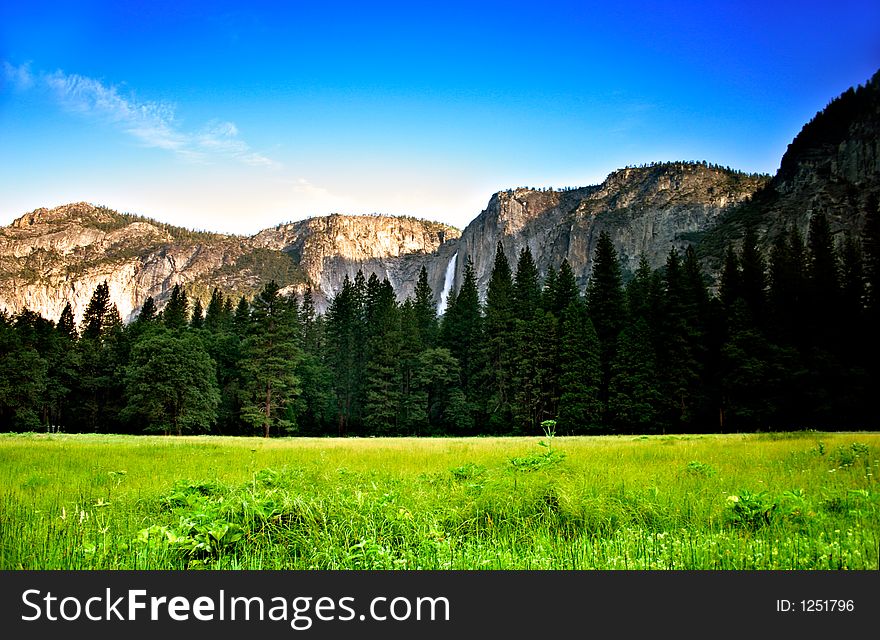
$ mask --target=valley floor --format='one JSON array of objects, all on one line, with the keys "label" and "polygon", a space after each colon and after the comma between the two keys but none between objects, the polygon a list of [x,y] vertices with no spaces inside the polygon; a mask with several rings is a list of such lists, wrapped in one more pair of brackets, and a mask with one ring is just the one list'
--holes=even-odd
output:
[{"label": "valley floor", "polygon": [[0,569],[877,569],[880,540],[880,433],[800,433],[740,435],[437,439],[275,439],[204,437],[140,437],[97,435],[0,435]]}]

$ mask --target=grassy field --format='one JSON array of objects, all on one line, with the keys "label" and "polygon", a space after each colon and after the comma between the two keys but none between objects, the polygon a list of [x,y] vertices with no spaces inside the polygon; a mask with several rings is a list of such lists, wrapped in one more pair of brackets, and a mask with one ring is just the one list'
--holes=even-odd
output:
[{"label": "grassy field", "polygon": [[805,432],[790,434],[636,437],[460,439],[277,439],[36,435],[0,435],[0,568],[5,569],[699,569],[877,569],[880,540],[880,434],[832,434]]}]

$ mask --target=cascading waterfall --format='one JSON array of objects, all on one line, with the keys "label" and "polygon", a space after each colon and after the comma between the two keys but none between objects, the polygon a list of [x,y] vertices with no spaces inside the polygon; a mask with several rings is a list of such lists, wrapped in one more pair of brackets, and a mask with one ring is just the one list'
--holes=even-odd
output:
[{"label": "cascading waterfall", "polygon": [[438,307],[438,313],[442,314],[446,309],[448,299],[453,283],[455,273],[457,258],[457,252],[453,254],[453,255],[446,268],[444,283],[440,296]]}]

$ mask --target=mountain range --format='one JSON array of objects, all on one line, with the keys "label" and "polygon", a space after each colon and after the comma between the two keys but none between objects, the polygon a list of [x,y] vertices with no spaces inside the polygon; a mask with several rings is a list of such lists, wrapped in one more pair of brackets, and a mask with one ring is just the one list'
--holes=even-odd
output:
[{"label": "mountain range", "polygon": [[446,294],[460,285],[466,260],[472,261],[481,295],[486,291],[498,242],[513,264],[522,248],[529,246],[541,276],[567,259],[582,287],[591,273],[591,257],[601,231],[609,232],[626,272],[632,272],[642,254],[654,268],[661,266],[670,250],[694,245],[711,277],[717,274],[725,248],[741,239],[745,226],[754,227],[764,248],[783,229],[794,225],[805,233],[812,212],[824,211],[836,236],[858,232],[880,193],[880,71],[863,86],[851,89],[832,101],[807,124],[789,146],[774,176],[750,174],[702,162],[668,162],[616,170],[600,185],[558,190],[520,187],[492,194],[485,209],[461,231],[445,224],[408,217],[329,215],[279,225],[248,237],[187,230],[144,217],[82,202],[28,212],[0,231],[0,308],[14,314],[25,307],[55,321],[68,301],[79,320],[96,286],[107,280],[111,297],[126,322],[134,318],[146,298],[152,296],[161,308],[176,283],[191,295],[206,300],[215,286],[231,296],[250,296],[273,278],[290,293],[311,286],[319,311],[338,292],[344,279],[360,271],[390,280],[401,300],[412,293],[419,270],[424,266],[441,311]]}]

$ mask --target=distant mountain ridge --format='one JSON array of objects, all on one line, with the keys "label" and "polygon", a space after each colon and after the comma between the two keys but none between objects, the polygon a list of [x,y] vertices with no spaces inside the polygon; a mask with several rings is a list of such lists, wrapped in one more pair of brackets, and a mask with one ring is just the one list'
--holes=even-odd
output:
[{"label": "distant mountain ridge", "polygon": [[788,147],[775,177],[748,174],[700,162],[670,162],[616,170],[600,185],[564,190],[511,189],[493,194],[484,210],[462,231],[445,224],[407,217],[328,215],[280,225],[248,237],[189,230],[82,202],[27,213],[0,230],[0,308],[14,313],[27,308],[55,320],[69,300],[78,319],[96,286],[107,279],[112,299],[126,321],[132,320],[148,295],[162,305],[175,284],[183,285],[190,294],[206,300],[215,286],[231,295],[251,295],[271,278],[291,292],[312,285],[319,310],[358,269],[389,279],[401,299],[412,293],[419,269],[425,267],[437,300],[460,284],[467,257],[472,261],[482,294],[489,279],[497,243],[501,243],[512,264],[523,247],[530,247],[541,276],[567,258],[582,287],[591,275],[591,256],[601,230],[609,232],[626,270],[633,271],[640,255],[645,255],[654,268],[662,265],[670,249],[696,245],[710,273],[716,273],[726,246],[739,240],[746,225],[756,226],[765,247],[784,228],[795,225],[805,231],[812,211],[824,210],[837,234],[858,232],[867,210],[880,196],[880,71],[866,85],[844,92],[808,123]]}]

